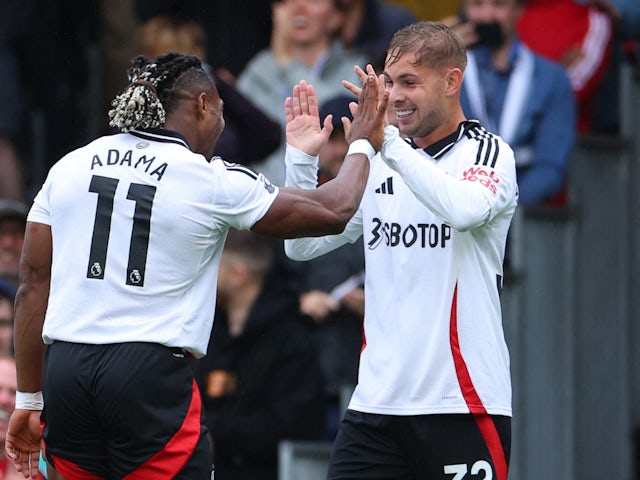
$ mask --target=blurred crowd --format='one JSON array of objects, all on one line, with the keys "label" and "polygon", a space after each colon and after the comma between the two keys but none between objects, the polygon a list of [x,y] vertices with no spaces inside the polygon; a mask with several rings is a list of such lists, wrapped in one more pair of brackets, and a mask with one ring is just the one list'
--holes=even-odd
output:
[{"label": "blurred crowd", "polygon": [[[416,13],[389,0],[220,0],[213,2],[167,0],[67,1],[4,0],[0,5],[0,239],[0,361],[12,356],[12,305],[18,283],[18,266],[28,206],[51,166],[67,152],[108,131],[107,114],[111,100],[127,82],[122,76],[132,57],[141,53],[151,58],[170,50],[198,56],[206,63],[223,100],[226,128],[214,152],[225,160],[249,165],[280,186],[284,183],[284,100],[298,80],[305,79],[314,85],[323,117],[333,114],[334,132],[320,156],[320,183],[335,175],[348,149],[340,117],[350,115],[348,104],[354,99],[340,80],[359,81],[352,66],[370,64],[382,70],[387,44],[397,29],[421,19]],[[218,312],[208,356],[195,366],[207,407],[218,469],[216,479],[276,478],[277,444],[283,438],[331,440],[335,434],[344,398],[357,381],[357,368],[362,339],[364,271],[363,245],[358,242],[304,264],[286,260],[281,243],[247,233],[231,232],[220,271]],[[498,5],[488,0],[462,0],[443,21],[458,32],[470,50],[462,101],[467,118],[476,118],[510,143],[516,153],[521,205],[566,206],[567,172],[574,144],[579,135],[619,135],[619,78],[621,64],[637,65],[640,52],[640,0],[505,0]],[[0,371],[0,388],[16,379],[4,367]],[[0,431],[6,431],[5,411],[12,405],[2,397]]]}]

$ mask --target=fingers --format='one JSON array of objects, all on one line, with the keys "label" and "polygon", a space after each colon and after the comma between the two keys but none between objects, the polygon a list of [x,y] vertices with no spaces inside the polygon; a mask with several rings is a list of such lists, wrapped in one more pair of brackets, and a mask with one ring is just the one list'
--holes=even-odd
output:
[{"label": "fingers", "polygon": [[352,116],[353,117],[355,117],[357,114],[358,106],[357,102],[352,101],[352,102],[349,103],[349,109]]},{"label": "fingers", "polygon": [[10,444],[6,450],[7,456],[10,458],[18,472],[22,473],[25,478],[36,478],[38,474],[40,451],[24,452],[15,448],[15,447]]},{"label": "fingers", "polygon": [[306,84],[306,95],[308,107],[308,113],[312,116],[319,117],[319,109],[318,102],[313,85],[309,84]]},{"label": "fingers", "polygon": [[288,122],[299,115],[307,115],[318,116],[319,110],[317,99],[313,86],[302,79],[298,84],[294,85],[292,96],[285,99],[285,115]]},{"label": "fingers", "polygon": [[333,122],[332,124],[333,114],[328,114],[323,123],[323,127],[322,129],[324,133],[325,133],[327,138],[330,136],[333,130]]},{"label": "fingers", "polygon": [[285,107],[285,115],[286,121],[287,123],[293,120],[294,116],[292,107],[293,103],[292,97],[287,97],[285,100],[284,109]]},{"label": "fingers", "polygon": [[343,87],[357,97],[359,97],[361,92],[361,87],[354,84],[346,80],[344,80],[340,83],[342,83]]},{"label": "fingers", "polygon": [[352,122],[351,121],[348,117],[341,117],[343,128],[345,134],[345,138],[349,138],[349,130],[350,132]]},{"label": "fingers", "polygon": [[298,114],[309,114],[309,100],[307,90],[307,83],[303,80],[299,82],[299,109],[300,109]]},{"label": "fingers", "polygon": [[[359,78],[362,83],[364,84],[367,78],[368,74],[368,73],[363,70],[360,66],[356,65],[355,64],[354,69],[354,70],[356,74]],[[367,68],[371,66],[372,65],[367,65]]]},{"label": "fingers", "polygon": [[301,88],[300,83],[293,86],[293,94],[292,111],[294,117],[301,115]]},{"label": "fingers", "polygon": [[367,74],[377,76],[375,71],[372,65],[371,64],[367,64],[366,69]]},{"label": "fingers", "polygon": [[385,79],[383,75],[379,75],[377,81],[378,81],[377,86],[378,90],[378,101],[377,108],[378,112],[382,113],[386,112],[388,104],[389,98],[389,92],[385,88]]}]

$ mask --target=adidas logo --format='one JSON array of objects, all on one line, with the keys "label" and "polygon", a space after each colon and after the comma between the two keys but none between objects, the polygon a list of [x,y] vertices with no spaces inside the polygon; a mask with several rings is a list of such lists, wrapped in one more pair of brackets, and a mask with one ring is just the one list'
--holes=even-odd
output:
[{"label": "adidas logo", "polygon": [[393,189],[393,179],[392,177],[388,177],[385,182],[383,182],[376,190],[375,188],[375,193],[382,194],[387,194],[392,195],[394,194]]}]

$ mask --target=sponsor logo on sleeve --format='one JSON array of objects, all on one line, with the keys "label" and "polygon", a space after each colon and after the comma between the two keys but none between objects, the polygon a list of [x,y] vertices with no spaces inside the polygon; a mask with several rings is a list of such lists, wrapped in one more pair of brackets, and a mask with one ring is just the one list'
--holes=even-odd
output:
[{"label": "sponsor logo on sleeve", "polygon": [[478,166],[472,166],[463,172],[462,180],[479,183],[488,189],[494,196],[497,192],[497,186],[500,182],[499,178],[496,174],[494,170]]}]

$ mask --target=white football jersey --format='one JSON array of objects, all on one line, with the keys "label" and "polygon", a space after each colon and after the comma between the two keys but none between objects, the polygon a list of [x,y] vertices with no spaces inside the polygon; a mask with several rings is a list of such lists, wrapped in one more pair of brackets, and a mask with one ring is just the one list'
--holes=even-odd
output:
[{"label": "white football jersey", "polygon": [[[318,239],[286,240],[287,253],[295,259],[308,259],[363,235],[366,263],[364,342],[360,360],[359,380],[348,408],[364,412],[394,415],[409,415],[453,413],[482,413],[511,415],[511,391],[508,352],[503,333],[499,293],[507,232],[517,203],[515,162],[511,148],[498,137],[488,132],[476,122],[469,121],[461,124],[457,132],[424,150],[416,149],[400,137],[395,127],[387,127],[382,151],[372,159],[368,182],[359,210],[342,234]],[[287,183],[308,187],[314,168],[307,158],[292,150],[287,159]]]},{"label": "white football jersey", "polygon": [[129,342],[152,342],[185,349],[198,357],[205,355],[213,321],[218,267],[228,228],[249,229],[267,212],[279,191],[262,176],[246,167],[214,158],[210,163],[201,155],[192,152],[183,136],[164,129],[104,136],[68,154],[52,167],[29,213],[28,221],[51,225],[53,253],[50,295],[43,331],[44,342],[62,341],[93,344]]}]

